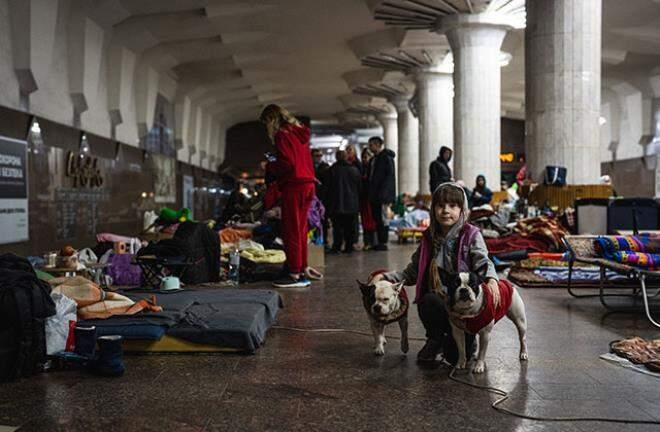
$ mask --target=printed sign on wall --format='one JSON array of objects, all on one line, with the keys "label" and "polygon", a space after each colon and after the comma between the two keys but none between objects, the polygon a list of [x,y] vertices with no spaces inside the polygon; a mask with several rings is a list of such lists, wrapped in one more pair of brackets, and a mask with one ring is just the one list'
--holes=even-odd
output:
[{"label": "printed sign on wall", "polygon": [[191,212],[191,217],[193,217],[194,203],[194,180],[193,176],[185,175],[183,177],[183,207],[188,208]]},{"label": "printed sign on wall", "polygon": [[156,154],[152,154],[151,157],[153,162],[154,176],[154,181],[155,203],[176,203],[176,159]]},{"label": "printed sign on wall", "polygon": [[27,149],[27,142],[0,136],[0,244],[6,244],[29,240],[28,225]]}]

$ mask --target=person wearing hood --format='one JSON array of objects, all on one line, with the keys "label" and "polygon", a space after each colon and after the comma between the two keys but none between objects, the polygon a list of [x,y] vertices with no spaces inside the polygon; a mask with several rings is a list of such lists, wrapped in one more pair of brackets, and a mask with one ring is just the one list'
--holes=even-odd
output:
[{"label": "person wearing hood", "polygon": [[310,151],[310,129],[302,124],[284,108],[271,104],[262,111],[260,121],[265,124],[269,136],[276,148],[275,160],[270,161],[266,167],[267,175],[273,175],[282,194],[282,237],[286,258],[287,274],[272,283],[276,287],[305,287],[311,285],[306,276],[321,276],[307,265],[307,218],[310,206],[315,196],[315,185],[316,179]]},{"label": "person wearing hood", "polygon": [[471,208],[478,207],[487,204],[489,204],[493,197],[493,193],[486,185],[486,179],[484,175],[478,175],[476,179],[476,183],[471,195],[470,200],[470,204]]},{"label": "person wearing hood", "polygon": [[440,150],[438,158],[432,162],[429,167],[430,181],[430,191],[432,194],[440,184],[452,181],[452,172],[449,163],[452,157],[453,152],[450,148],[443,146]]},{"label": "person wearing hood", "polygon": [[[467,222],[469,217],[468,200],[463,188],[455,183],[443,183],[432,194],[432,223],[424,233],[420,245],[413,254],[410,262],[403,271],[382,273],[371,278],[371,284],[383,279],[393,282],[402,282],[406,285],[416,285],[415,301],[420,318],[425,328],[427,340],[417,357],[418,362],[433,362],[441,352],[447,361],[455,365],[458,360],[458,351],[456,343],[453,338],[445,302],[447,298],[447,288],[441,283],[440,270],[455,274],[461,272],[480,272],[487,282],[487,288],[492,294],[495,304],[499,303],[498,277],[494,265],[490,260],[484,239],[479,229]],[[475,337],[466,333],[466,346],[469,354]]]},{"label": "person wearing hood", "polygon": [[396,197],[396,188],[395,167],[394,163],[395,153],[391,150],[385,149],[383,140],[379,137],[371,137],[368,142],[369,148],[374,155],[369,167],[368,188],[368,197],[372,207],[373,216],[377,224],[377,238],[378,244],[373,247],[374,250],[384,251],[388,249],[387,245],[389,232],[389,228],[385,223],[385,218],[388,206],[394,202]]}]

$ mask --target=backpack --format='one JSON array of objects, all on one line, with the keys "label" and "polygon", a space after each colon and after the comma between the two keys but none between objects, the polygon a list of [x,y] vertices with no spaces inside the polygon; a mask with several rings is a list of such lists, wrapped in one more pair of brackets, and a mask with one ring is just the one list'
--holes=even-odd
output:
[{"label": "backpack", "polygon": [[174,235],[174,239],[181,242],[186,251],[186,256],[194,263],[182,273],[181,279],[184,283],[191,284],[198,284],[212,282],[218,282],[220,279],[220,242],[218,234],[203,223],[187,222],[180,224]]},{"label": "backpack", "polygon": [[50,295],[50,286],[38,278],[27,260],[11,254],[0,255],[0,382],[15,380],[21,377],[28,377],[40,371],[42,365],[46,360],[45,320],[56,313],[55,305]]}]

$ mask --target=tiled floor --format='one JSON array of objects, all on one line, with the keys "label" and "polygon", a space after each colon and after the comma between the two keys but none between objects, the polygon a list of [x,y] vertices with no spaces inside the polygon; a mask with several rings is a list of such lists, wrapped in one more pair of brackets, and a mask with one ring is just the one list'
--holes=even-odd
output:
[{"label": "tiled floor", "polygon": [[[74,371],[48,373],[17,383],[0,385],[0,425],[22,426],[20,430],[44,430],[265,431],[399,431],[403,430],[508,431],[659,431],[660,427],[595,423],[551,423],[522,420],[495,412],[490,406],[495,396],[448,379],[448,368],[421,368],[415,362],[415,355],[423,343],[415,340],[407,357],[399,352],[396,340],[390,340],[385,357],[373,357],[371,337],[347,333],[302,333],[273,328],[264,347],[255,355],[127,356],[127,372],[123,378],[105,379]],[[489,351],[487,373],[473,382],[498,386],[512,393],[506,407],[531,414],[549,416],[597,416],[660,420],[660,380],[622,369],[599,359],[611,340],[626,336],[660,337],[642,315],[606,315],[596,300],[576,300],[560,289],[520,290],[528,308],[530,362],[522,366],[517,359],[517,339],[514,326],[506,320],[496,326]],[[325,281],[313,285],[310,289],[282,291],[286,308],[281,312],[279,325],[306,328],[341,328],[370,331],[355,281],[377,268],[402,268],[412,251],[412,246],[394,246],[387,252],[373,252],[329,257]],[[423,331],[415,310],[411,309],[411,337],[423,337]]]}]

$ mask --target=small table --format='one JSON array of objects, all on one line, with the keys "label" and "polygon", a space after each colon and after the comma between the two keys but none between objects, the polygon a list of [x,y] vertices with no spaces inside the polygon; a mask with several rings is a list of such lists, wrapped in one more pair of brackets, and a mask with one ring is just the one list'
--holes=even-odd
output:
[{"label": "small table", "polygon": [[74,277],[79,273],[87,273],[90,278],[98,285],[103,288],[108,288],[103,277],[103,271],[111,264],[105,264],[97,263],[95,264],[85,264],[85,268],[79,270],[75,268],[61,267],[47,267],[43,266],[38,268],[40,270],[53,275],[53,276]]}]

